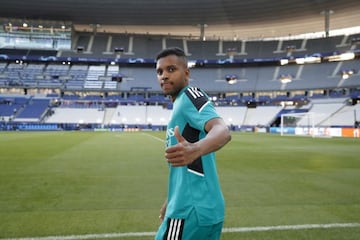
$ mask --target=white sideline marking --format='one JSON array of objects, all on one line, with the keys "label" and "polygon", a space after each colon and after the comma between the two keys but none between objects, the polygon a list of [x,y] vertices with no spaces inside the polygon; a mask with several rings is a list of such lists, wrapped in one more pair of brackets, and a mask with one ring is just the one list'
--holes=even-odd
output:
[{"label": "white sideline marking", "polygon": [[154,139],[163,143],[165,142],[165,140],[155,136],[151,135],[152,134],[142,133],[145,135]]},{"label": "white sideline marking", "polygon": [[59,236],[55,236],[39,237],[19,238],[14,238],[0,239],[3,240],[74,240],[93,239],[97,239],[102,238],[100,239],[109,238],[115,238],[136,237],[155,236],[155,232],[130,232],[128,233],[114,233],[94,234],[77,235]]},{"label": "white sideline marking", "polygon": [[264,231],[285,230],[295,230],[306,229],[327,228],[345,228],[356,227],[360,227],[360,223],[334,223],[332,224],[314,224],[294,225],[290,225],[270,226],[250,227],[232,228],[225,228],[224,227],[223,232],[244,232]]},{"label": "white sideline marking", "polygon": [[[343,228],[360,227],[360,223],[334,223],[330,224],[315,224],[293,225],[267,226],[251,227],[228,228],[224,228],[222,232],[224,233],[245,232],[258,232],[265,231],[288,230],[315,229],[322,228]],[[155,236],[156,232],[130,232],[126,233],[115,233],[93,234],[78,235],[58,236],[37,237],[15,238],[1,238],[0,240],[73,240],[96,239],[115,238],[138,237],[150,237]]]}]

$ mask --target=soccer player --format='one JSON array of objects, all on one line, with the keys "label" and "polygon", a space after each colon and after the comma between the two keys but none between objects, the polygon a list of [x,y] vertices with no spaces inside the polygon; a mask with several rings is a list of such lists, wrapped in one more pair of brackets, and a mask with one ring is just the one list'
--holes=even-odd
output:
[{"label": "soccer player", "polygon": [[214,153],[231,140],[229,129],[216,112],[214,106],[205,92],[198,88],[189,85],[190,70],[187,63],[187,59],[182,49],[178,48],[170,48],[162,51],[156,56],[156,70],[158,81],[164,94],[169,95],[173,103],[172,115],[167,127],[165,157],[169,165],[169,177],[167,198],[160,211],[161,224],[155,237],[156,240],[170,239],[179,240],[213,240],[220,239],[224,218],[225,204],[218,178]]}]

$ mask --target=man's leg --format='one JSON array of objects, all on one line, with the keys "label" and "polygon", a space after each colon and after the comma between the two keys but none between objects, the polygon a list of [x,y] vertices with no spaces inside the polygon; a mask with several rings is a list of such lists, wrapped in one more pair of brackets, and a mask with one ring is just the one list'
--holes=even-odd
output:
[{"label": "man's leg", "polygon": [[192,240],[196,239],[207,240],[219,240],[221,235],[222,230],[223,222],[217,224],[206,226],[199,226],[198,220],[195,211],[192,211],[186,219],[173,219],[165,218],[163,222],[160,226],[158,231],[155,237],[155,240],[173,239],[178,240]]}]

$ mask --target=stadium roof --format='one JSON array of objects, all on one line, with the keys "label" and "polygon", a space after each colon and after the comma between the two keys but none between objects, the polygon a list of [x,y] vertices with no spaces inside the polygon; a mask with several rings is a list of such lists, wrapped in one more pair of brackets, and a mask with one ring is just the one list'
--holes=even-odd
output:
[{"label": "stadium roof", "polygon": [[325,32],[325,15],[320,13],[331,9],[329,25],[329,30],[359,26],[360,20],[360,5],[358,0],[125,0],[31,0],[0,0],[0,17],[6,20],[16,19],[33,20],[52,20],[72,22],[77,30],[88,30],[97,25],[97,31],[139,33],[199,36],[203,32],[205,36],[217,38],[233,38],[242,39],[287,36],[315,32]]}]

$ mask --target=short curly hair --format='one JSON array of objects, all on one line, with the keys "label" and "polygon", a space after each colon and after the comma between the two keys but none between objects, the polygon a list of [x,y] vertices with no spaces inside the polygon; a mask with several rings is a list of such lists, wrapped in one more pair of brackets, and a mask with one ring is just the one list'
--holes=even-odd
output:
[{"label": "short curly hair", "polygon": [[175,55],[180,58],[184,61],[185,65],[187,65],[187,59],[186,55],[182,49],[178,47],[170,47],[172,48],[168,48],[164,49],[158,53],[156,57],[156,61],[157,61],[162,58],[166,57],[170,55]]}]

